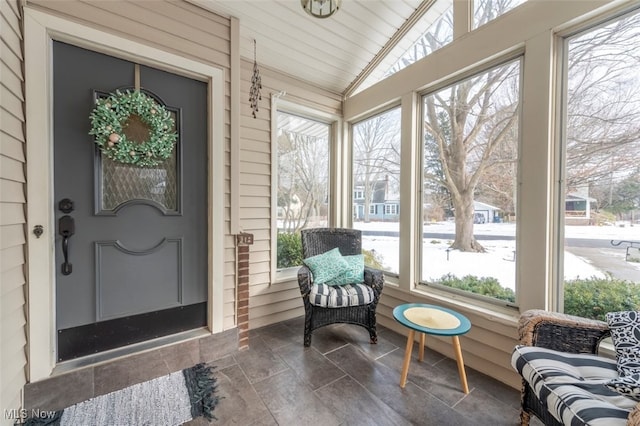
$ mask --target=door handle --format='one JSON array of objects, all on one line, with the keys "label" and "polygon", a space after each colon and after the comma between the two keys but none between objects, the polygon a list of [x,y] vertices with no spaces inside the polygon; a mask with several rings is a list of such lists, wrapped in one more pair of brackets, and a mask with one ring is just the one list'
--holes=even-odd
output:
[{"label": "door handle", "polygon": [[75,234],[75,223],[73,218],[69,215],[65,215],[60,218],[58,223],[59,233],[62,237],[62,249],[64,260],[61,266],[61,271],[63,275],[70,275],[72,272],[72,265],[69,261],[69,240],[71,236]]}]

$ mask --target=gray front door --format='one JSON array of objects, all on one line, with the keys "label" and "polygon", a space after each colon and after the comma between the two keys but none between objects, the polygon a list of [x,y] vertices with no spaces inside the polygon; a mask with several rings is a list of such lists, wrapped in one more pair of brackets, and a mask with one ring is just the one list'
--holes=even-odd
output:
[{"label": "gray front door", "polygon": [[[55,41],[53,48],[54,78],[54,206],[56,225],[56,315],[58,343],[58,360],[62,361],[206,325],[207,299],[207,84],[202,82]],[[119,89],[134,89],[138,73],[138,88],[164,106],[174,116],[178,138],[172,156],[154,167],[140,167],[111,160],[102,154],[89,134],[91,113],[97,97],[107,96]],[[75,232],[65,240],[61,234],[71,226]]]}]

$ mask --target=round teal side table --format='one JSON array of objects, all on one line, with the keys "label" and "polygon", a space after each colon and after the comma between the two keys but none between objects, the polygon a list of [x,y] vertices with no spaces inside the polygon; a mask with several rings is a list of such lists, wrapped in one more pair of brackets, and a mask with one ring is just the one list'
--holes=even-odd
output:
[{"label": "round teal side table", "polygon": [[470,321],[463,315],[455,311],[440,306],[418,303],[407,303],[395,307],[393,311],[394,318],[401,324],[409,328],[409,331],[400,381],[400,387],[405,388],[416,331],[420,333],[419,355],[418,360],[422,361],[424,356],[425,338],[426,334],[442,336],[451,336],[463,390],[465,394],[469,393],[461,348],[458,336],[467,333],[471,327]]}]

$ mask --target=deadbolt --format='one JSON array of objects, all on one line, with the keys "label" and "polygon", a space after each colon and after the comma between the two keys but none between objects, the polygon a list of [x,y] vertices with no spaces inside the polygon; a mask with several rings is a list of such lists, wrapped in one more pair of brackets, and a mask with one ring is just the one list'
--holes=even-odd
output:
[{"label": "deadbolt", "polygon": [[71,213],[74,209],[74,202],[68,198],[64,198],[59,202],[58,207],[60,211],[66,214]]}]

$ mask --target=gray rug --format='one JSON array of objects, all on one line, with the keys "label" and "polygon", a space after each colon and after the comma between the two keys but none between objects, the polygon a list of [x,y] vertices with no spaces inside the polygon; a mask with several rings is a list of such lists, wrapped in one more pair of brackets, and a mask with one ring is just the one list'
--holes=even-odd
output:
[{"label": "gray rug", "polygon": [[93,398],[56,412],[54,416],[44,419],[30,419],[24,424],[31,425],[81,425],[104,426],[139,425],[180,425],[201,415],[210,420],[214,418],[213,411],[218,401],[216,394],[217,383],[212,373],[213,368],[203,363],[196,366],[104,395]]}]

